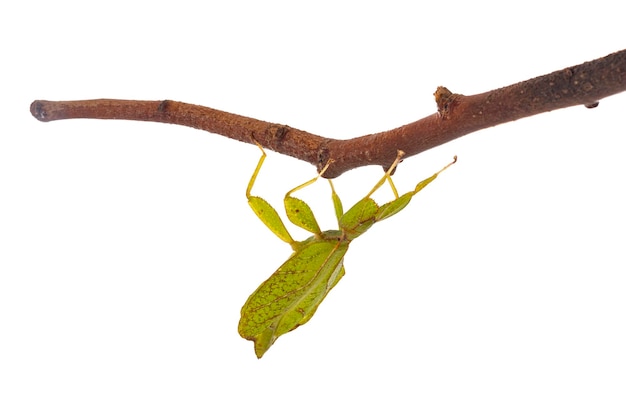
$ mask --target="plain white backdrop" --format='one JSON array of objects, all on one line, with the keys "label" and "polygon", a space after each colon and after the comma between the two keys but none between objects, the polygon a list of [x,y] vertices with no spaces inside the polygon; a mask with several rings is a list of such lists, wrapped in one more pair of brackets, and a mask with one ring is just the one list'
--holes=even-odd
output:
[{"label": "plain white backdrop", "polygon": [[[479,93],[601,57],[624,48],[623,16],[612,2],[528,2],[498,6],[491,2],[314,2],[121,2],[91,3],[37,1],[3,6],[0,28],[2,44],[0,155],[0,392],[331,391],[584,391],[623,392],[626,388],[626,271],[623,144],[625,95],[609,96],[595,109],[573,107],[481,131],[403,161],[394,178],[400,191],[406,191],[458,155],[459,162],[427,188],[399,215],[379,224],[352,244],[345,261],[347,273],[308,324],[279,339],[261,361],[254,356],[253,344],[237,336],[238,312],[249,294],[287,258],[291,249],[265,228],[248,207],[244,190],[260,154],[255,147],[202,131],[171,125],[122,121],[75,120],[41,123],[30,116],[29,105],[35,99],[62,100],[101,98],[179,100],[284,124],[329,137],[346,138],[387,130],[429,115],[436,110],[432,94],[440,84],[461,95]],[[270,152],[254,190],[280,209],[284,192],[315,175],[313,166]],[[349,171],[335,182],[346,206],[361,198],[383,173],[377,166]],[[335,225],[328,186],[322,181],[299,195],[309,201],[326,229]],[[386,189],[376,197],[384,202],[390,195]],[[292,230],[300,240],[307,234]]]}]

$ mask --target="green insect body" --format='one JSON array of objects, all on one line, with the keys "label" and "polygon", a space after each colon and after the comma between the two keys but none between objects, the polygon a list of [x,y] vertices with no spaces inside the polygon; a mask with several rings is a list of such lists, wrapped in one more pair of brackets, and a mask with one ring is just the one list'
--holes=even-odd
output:
[{"label": "green insect body", "polygon": [[[262,198],[250,194],[266,155],[260,144],[262,155],[248,185],[246,194],[250,206],[262,222],[278,237],[292,246],[293,253],[285,263],[251,294],[242,308],[238,331],[243,338],[254,341],[256,355],[260,359],[278,337],[309,321],[327,294],[345,274],[343,259],[351,241],[364,233],[375,223],[396,214],[407,206],[413,196],[431,182],[444,170],[454,163],[456,159],[438,172],[421,182],[411,191],[399,196],[391,178],[391,173],[400,161],[404,153],[400,150],[396,159],[389,169],[367,195],[344,213],[341,201],[335,191],[332,181],[328,180],[331,188],[334,207],[338,223],[338,230],[321,231],[316,219],[309,205],[291,194],[317,181],[331,163],[330,161],[318,176],[289,191],[285,196],[284,203],[287,217],[294,224],[314,234],[304,241],[294,241],[275,209]],[[380,206],[370,196],[386,182],[390,184],[395,196],[394,200]]]}]

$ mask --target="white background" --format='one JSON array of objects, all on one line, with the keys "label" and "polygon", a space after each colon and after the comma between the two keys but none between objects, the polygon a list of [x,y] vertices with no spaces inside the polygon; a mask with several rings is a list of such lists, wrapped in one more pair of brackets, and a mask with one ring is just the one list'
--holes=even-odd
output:
[{"label": "white background", "polygon": [[[348,138],[395,128],[436,112],[432,94],[440,84],[460,94],[476,94],[624,50],[623,14],[610,1],[574,2],[552,6],[547,1],[497,5],[486,1],[352,3],[238,2],[103,2],[34,1],[2,7],[0,30],[2,43],[0,146],[0,392],[317,391],[584,391],[623,392],[626,388],[626,273],[623,134],[626,94],[607,98],[594,110],[578,106],[483,130],[403,161],[394,178],[400,191],[406,191],[457,155],[460,161],[415,198],[403,213],[378,225],[351,246],[345,261],[347,275],[326,299],[310,323],[279,339],[261,361],[255,358],[252,344],[236,334],[240,308],[251,292],[288,257],[291,249],[263,226],[246,204],[245,187],[260,154],[256,147],[181,126],[123,121],[74,120],[40,123],[29,114],[30,101],[110,98],[184,101],[284,124],[333,138]],[[316,174],[310,165],[270,152],[255,191],[280,209],[284,192]],[[335,183],[346,206],[361,198],[381,175],[379,166],[349,171]],[[327,183],[320,183],[299,194],[311,204],[326,229],[335,225]],[[307,234],[292,230],[299,240]],[[378,200],[390,198],[386,189]]]}]

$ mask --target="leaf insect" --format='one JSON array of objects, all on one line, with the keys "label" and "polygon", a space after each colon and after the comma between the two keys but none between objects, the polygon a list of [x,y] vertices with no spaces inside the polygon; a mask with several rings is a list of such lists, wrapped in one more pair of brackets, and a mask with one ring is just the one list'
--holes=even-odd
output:
[{"label": "leaf insect", "polygon": [[[262,155],[249,182],[246,193],[249,204],[261,221],[278,237],[291,245],[293,252],[287,261],[251,294],[242,308],[238,331],[243,338],[253,341],[256,357],[261,358],[278,337],[309,321],[325,297],[345,274],[343,259],[351,242],[370,228],[373,224],[397,213],[407,206],[413,196],[429,184],[443,171],[456,162],[457,158],[433,175],[417,184],[415,189],[399,196],[391,177],[392,173],[405,153],[399,149],[395,161],[367,195],[344,213],[341,201],[335,191],[332,181],[328,178],[339,229],[321,231],[313,212],[307,203],[290,195],[312,184],[320,178],[332,162],[331,159],[317,176],[287,192],[284,202],[287,217],[295,225],[311,232],[312,236],[303,241],[294,241],[275,209],[262,198],[250,194],[266,156],[264,149],[257,143]],[[370,196],[387,181],[395,196],[394,200],[379,206]]]}]

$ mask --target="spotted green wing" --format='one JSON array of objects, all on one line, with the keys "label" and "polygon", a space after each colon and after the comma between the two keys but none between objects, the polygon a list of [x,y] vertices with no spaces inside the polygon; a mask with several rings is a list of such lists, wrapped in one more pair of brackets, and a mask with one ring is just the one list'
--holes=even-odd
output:
[{"label": "spotted green wing", "polygon": [[239,334],[244,338],[255,342],[255,353],[260,359],[277,338],[305,323],[313,316],[319,305],[344,274],[343,258],[348,248],[348,242],[311,238],[303,243],[282,266],[263,283],[259,287],[248,299],[242,308],[239,326]]}]

